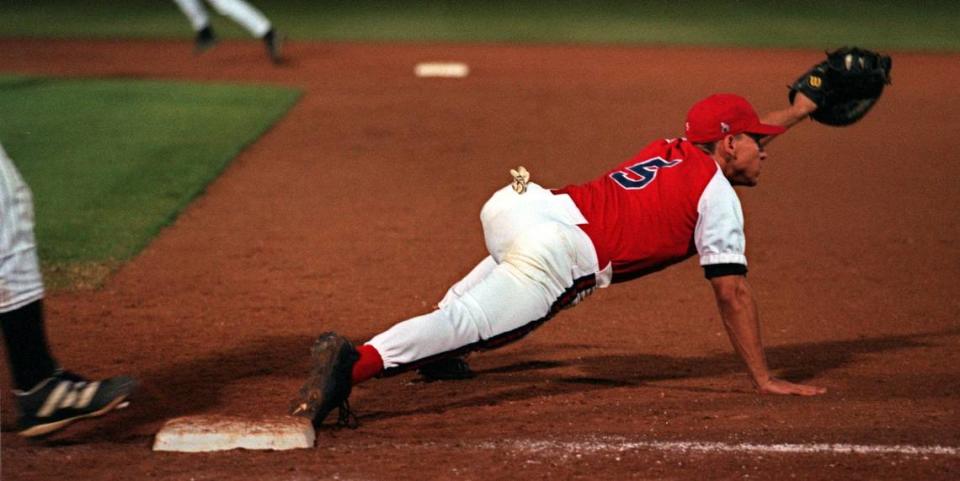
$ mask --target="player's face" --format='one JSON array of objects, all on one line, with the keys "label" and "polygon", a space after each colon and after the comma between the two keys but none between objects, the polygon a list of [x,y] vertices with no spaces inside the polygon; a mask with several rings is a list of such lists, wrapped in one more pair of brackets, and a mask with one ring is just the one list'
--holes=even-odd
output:
[{"label": "player's face", "polygon": [[724,173],[733,185],[755,186],[758,182],[758,178],[760,174],[762,161],[766,159],[767,155],[761,143],[763,136],[751,134],[741,134],[733,137],[733,158],[729,161]]}]

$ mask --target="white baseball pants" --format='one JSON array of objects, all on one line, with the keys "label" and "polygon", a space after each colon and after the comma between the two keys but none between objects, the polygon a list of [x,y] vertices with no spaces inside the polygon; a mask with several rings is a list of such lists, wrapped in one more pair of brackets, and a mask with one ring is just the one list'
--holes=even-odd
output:
[{"label": "white baseball pants", "polygon": [[[230,18],[257,38],[264,36],[271,28],[270,22],[261,11],[242,0],[205,0],[220,14]],[[199,31],[210,23],[209,16],[201,0],[174,0],[189,20],[194,30]]]},{"label": "white baseball pants", "polygon": [[0,313],[13,311],[42,298],[44,293],[34,234],[34,212],[31,192],[2,146],[0,144]]},{"label": "white baseball pants", "polygon": [[531,182],[526,193],[518,194],[509,186],[498,191],[486,203],[481,213],[485,241],[490,255],[450,289],[434,311],[399,323],[368,341],[382,357],[386,376],[416,368],[438,358],[462,354],[475,350],[495,348],[523,337],[563,308],[575,304],[597,287],[609,285],[609,274],[599,274],[597,256],[591,240],[577,225],[587,222],[568,195],[556,195]]}]

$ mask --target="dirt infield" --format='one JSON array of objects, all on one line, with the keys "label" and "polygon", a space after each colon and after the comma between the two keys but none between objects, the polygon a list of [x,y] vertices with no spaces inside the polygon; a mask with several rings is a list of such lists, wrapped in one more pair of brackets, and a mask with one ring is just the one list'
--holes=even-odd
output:
[{"label": "dirt infield", "polygon": [[[521,343],[470,358],[480,376],[470,381],[425,383],[412,374],[362,384],[351,399],[363,425],[357,430],[320,430],[316,449],[278,453],[159,454],[150,451],[153,435],[167,418],[202,413],[248,416],[283,413],[303,377],[312,336],[332,329],[360,342],[403,318],[425,311],[485,253],[477,214],[487,196],[508,181],[507,170],[522,163],[547,187],[588,180],[631,155],[652,139],[679,135],[688,105],[717,90],[745,93],[761,111],[785,105],[786,84],[821,55],[814,51],[548,46],[471,46],[290,43],[290,63],[274,69],[254,42],[226,42],[201,58],[193,57],[187,42],[108,42],[0,40],[0,70],[18,73],[276,83],[304,88],[305,96],[277,126],[244,152],[186,213],[100,291],[58,293],[48,297],[49,328],[56,353],[65,364],[93,376],[128,371],[145,384],[130,408],[105,419],[77,424],[47,442],[28,442],[14,435],[11,397],[2,393],[2,479],[55,479],[271,479],[957,479],[960,475],[960,261],[956,139],[960,139],[960,100],[952,86],[960,76],[957,56],[894,53],[893,85],[871,115],[854,127],[833,129],[807,123],[771,145],[759,188],[740,191],[747,219],[751,281],[758,298],[770,363],[782,377],[825,385],[829,394],[813,399],[756,396],[726,339],[710,291],[695,260],[596,294],[581,306],[560,314]],[[472,74],[463,80],[415,78],[416,61],[466,61]],[[839,443],[871,449],[845,451]]]}]

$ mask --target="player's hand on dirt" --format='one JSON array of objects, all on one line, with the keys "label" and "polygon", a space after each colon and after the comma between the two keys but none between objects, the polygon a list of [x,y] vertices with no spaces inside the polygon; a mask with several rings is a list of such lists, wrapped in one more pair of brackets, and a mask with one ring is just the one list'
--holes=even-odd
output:
[{"label": "player's hand on dirt", "polygon": [[826,393],[826,388],[816,386],[794,383],[771,377],[766,382],[758,384],[757,389],[760,394],[773,394],[788,395],[813,396]]}]

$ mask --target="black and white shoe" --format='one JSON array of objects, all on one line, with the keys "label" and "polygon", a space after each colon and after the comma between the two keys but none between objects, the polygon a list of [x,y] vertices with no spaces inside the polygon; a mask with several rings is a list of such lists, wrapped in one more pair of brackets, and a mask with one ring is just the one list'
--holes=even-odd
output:
[{"label": "black and white shoe", "polygon": [[31,437],[45,435],[62,428],[74,421],[85,418],[99,416],[119,407],[125,407],[127,399],[136,387],[136,383],[132,378],[121,376],[93,382],[75,374],[60,370],[53,376],[46,379],[29,391],[14,391],[19,410],[18,427],[20,436]]}]

